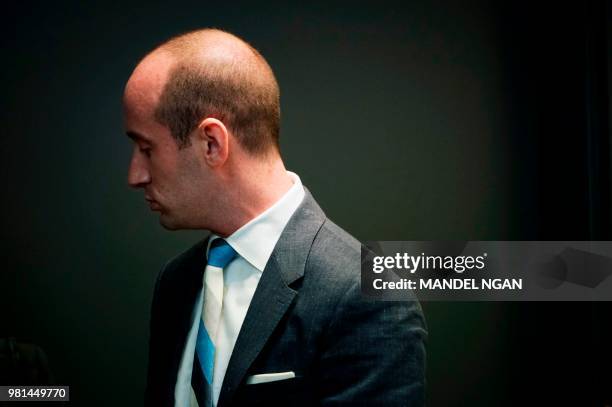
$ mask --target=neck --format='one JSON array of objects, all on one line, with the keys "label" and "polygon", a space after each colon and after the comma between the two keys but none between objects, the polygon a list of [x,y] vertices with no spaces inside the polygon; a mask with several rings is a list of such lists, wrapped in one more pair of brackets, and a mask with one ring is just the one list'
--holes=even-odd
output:
[{"label": "neck", "polygon": [[229,171],[229,177],[225,184],[233,186],[225,189],[223,208],[217,220],[223,221],[210,230],[222,237],[227,237],[277,202],[293,185],[293,181],[287,172],[280,157],[263,161],[259,159],[255,160],[246,158],[238,165],[234,166],[235,171]]}]

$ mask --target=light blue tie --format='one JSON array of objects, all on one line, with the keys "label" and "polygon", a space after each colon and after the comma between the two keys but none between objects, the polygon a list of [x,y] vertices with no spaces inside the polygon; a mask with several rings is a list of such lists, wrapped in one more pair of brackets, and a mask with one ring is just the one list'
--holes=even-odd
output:
[{"label": "light blue tie", "polygon": [[198,407],[209,407],[213,405],[213,378],[216,344],[216,339],[220,321],[223,297],[223,269],[236,257],[236,252],[225,240],[218,238],[211,243],[208,255],[208,263],[204,272],[204,295],[202,315],[199,326],[193,365],[192,382],[193,391],[192,396],[192,404],[197,401]]}]

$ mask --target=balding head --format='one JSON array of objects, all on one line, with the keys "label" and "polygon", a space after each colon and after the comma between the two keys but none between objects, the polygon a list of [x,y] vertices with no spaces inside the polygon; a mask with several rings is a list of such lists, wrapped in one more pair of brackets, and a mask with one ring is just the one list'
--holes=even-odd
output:
[{"label": "balding head", "polygon": [[154,116],[157,121],[168,128],[180,147],[189,146],[191,134],[203,119],[210,117],[218,119],[224,123],[245,150],[255,155],[279,151],[280,113],[278,85],[271,69],[265,60],[253,47],[234,35],[215,29],[204,29],[180,35],[169,40],[157,47],[143,59],[134,72],[126,88],[126,98],[132,85],[137,83],[144,76],[155,81],[153,88],[149,88],[151,103],[155,103]]},{"label": "balding head", "polygon": [[278,148],[279,126],[279,90],[272,71],[262,56],[244,41],[230,34],[217,30],[205,29],[178,36],[157,47],[140,62],[129,79],[124,92],[124,121],[126,133],[134,142],[128,173],[128,184],[135,188],[142,188],[152,210],[160,212],[160,221],[167,229],[207,229],[221,236],[227,236],[278,201],[294,183],[283,165]]}]

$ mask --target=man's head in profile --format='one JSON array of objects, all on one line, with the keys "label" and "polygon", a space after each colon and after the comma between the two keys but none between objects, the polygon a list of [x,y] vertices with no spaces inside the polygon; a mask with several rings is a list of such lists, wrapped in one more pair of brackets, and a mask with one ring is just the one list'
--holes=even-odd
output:
[{"label": "man's head in profile", "polygon": [[126,86],[123,98],[126,132],[135,142],[127,179],[131,186],[142,189],[152,209],[160,213],[160,223],[167,229],[206,229],[213,233],[166,263],[158,275],[152,302],[145,405],[150,406],[270,406],[353,405],[421,405],[424,395],[424,352],[425,324],[419,304],[415,301],[393,303],[364,301],[360,288],[361,243],[329,219],[296,173],[285,170],[279,147],[279,89],[270,67],[258,52],[236,36],[217,30],[206,29],[177,36],[154,49],[137,65]]},{"label": "man's head in profile", "polygon": [[[137,66],[126,85],[123,99],[126,133],[135,141],[127,181],[132,187],[142,188],[152,210],[160,212],[160,223],[167,229],[209,229],[223,236],[229,234],[277,199],[291,183],[280,158],[279,147],[280,112],[278,84],[267,62],[256,50],[235,36],[218,30],[208,29],[190,33],[166,42],[147,55]],[[247,196],[251,200],[246,204],[242,198]]]}]

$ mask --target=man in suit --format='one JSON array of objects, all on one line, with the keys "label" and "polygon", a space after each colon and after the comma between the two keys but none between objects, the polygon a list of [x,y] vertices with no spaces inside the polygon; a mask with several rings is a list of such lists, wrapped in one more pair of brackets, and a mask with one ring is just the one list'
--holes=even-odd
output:
[{"label": "man in suit", "polygon": [[135,142],[127,179],[131,187],[142,188],[152,210],[159,212],[160,222],[168,230],[199,229],[211,231],[211,235],[168,262],[158,274],[151,313],[146,405],[179,406],[367,405],[402,406],[423,404],[426,329],[418,301],[388,302],[368,300],[360,292],[361,243],[328,219],[297,175],[286,170],[279,152],[279,89],[273,74],[265,59],[246,42],[226,32],[207,28],[178,36],[157,47],[138,64],[126,86],[123,99],[126,133]]}]

